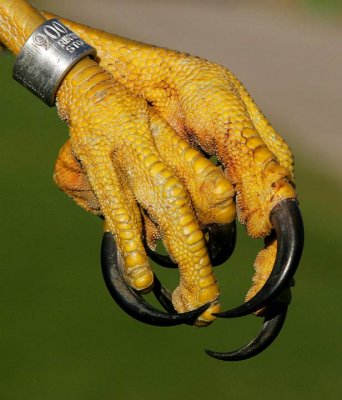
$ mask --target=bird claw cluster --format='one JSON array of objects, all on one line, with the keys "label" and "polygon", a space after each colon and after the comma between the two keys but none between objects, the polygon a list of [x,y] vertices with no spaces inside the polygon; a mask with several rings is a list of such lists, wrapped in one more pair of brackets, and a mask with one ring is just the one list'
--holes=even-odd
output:
[{"label": "bird claw cluster", "polygon": [[[156,180],[152,191],[159,194],[147,201],[143,173],[137,185],[125,177],[125,191],[130,186],[142,212],[143,227],[139,230],[147,255],[160,265],[170,268],[179,266],[181,282],[172,295],[160,283],[154,274],[154,283],[148,285],[166,312],[154,309],[140,297],[147,288],[137,288],[127,277],[127,267],[118,231],[107,223],[102,246],[102,266],[106,284],[115,301],[134,318],[149,324],[161,325],[192,324],[204,326],[212,322],[214,317],[233,318],[253,313],[264,316],[263,328],[252,342],[237,351],[225,353],[206,351],[209,355],[224,360],[238,360],[252,357],[270,345],[278,334],[285,319],[288,303],[279,300],[288,289],[298,265],[303,243],[303,226],[293,186],[293,156],[286,143],[272,128],[238,80],[228,70],[207,61],[172,51],[145,45],[124,39],[68,21],[62,20],[98,50],[98,62],[122,85],[134,96],[148,100],[149,127],[159,156],[174,174],[170,176],[157,157],[137,151],[140,171],[146,168]],[[219,292],[211,267],[227,260],[233,252],[236,240],[235,201],[238,217],[252,237],[267,237],[275,232],[276,240],[270,244],[266,241],[266,247],[257,258],[254,282],[244,304],[232,310],[220,312],[218,301]],[[131,167],[135,160],[121,156],[119,151],[114,151],[113,162],[131,176],[138,174],[138,170]],[[161,255],[152,250],[157,239],[162,239],[170,255]],[[63,169],[58,184],[74,198],[75,190],[66,182]],[[168,206],[156,209],[155,205],[163,195]],[[141,136],[136,136],[134,146],[145,146],[148,139],[141,141]],[[216,156],[220,166],[216,166],[205,157]],[[191,251],[184,256],[183,243]],[[196,215],[191,217],[191,207]],[[172,223],[166,219],[171,215]]]},{"label": "bird claw cluster", "polygon": [[[285,200],[273,210],[271,217],[278,237],[278,252],[272,271],[261,290],[247,302],[240,306],[231,310],[215,314],[217,317],[228,318],[235,318],[250,314],[263,308],[264,321],[261,329],[253,340],[238,350],[227,352],[219,352],[206,350],[207,354],[215,358],[226,361],[239,361],[253,357],[267,348],[276,339],[284,324],[291,299],[290,286],[294,285],[293,278],[300,259],[303,243],[303,233],[301,215],[296,201],[290,200]],[[167,313],[161,312],[145,302],[135,291],[128,286],[122,272],[124,268],[122,264],[122,259],[116,246],[114,238],[110,232],[105,232],[103,238],[101,252],[102,271],[107,287],[113,298],[121,308],[135,319],[148,324],[160,326],[172,326],[182,324],[193,325],[211,304],[206,304],[195,310],[183,313],[177,314],[173,306],[171,293],[162,285],[155,275],[153,293]],[[167,256],[162,258],[154,252],[154,255],[159,264],[168,268],[172,267]],[[221,253],[217,257],[229,259],[230,253]],[[215,238],[223,244],[226,238],[225,236]]]},{"label": "bird claw cluster", "polygon": [[[135,319],[153,325],[166,326],[182,324],[208,325],[216,318],[234,318],[258,312],[264,315],[263,328],[249,344],[234,352],[220,353],[207,350],[208,355],[224,360],[242,360],[256,355],[272,343],[284,323],[289,301],[289,288],[300,259],[303,243],[303,226],[293,184],[293,156],[287,144],[268,122],[237,78],[227,69],[197,57],[129,40],[73,22],[61,20],[98,51],[96,60],[83,59],[67,74],[57,93],[57,106],[60,117],[70,126],[70,140],[63,146],[56,163],[54,178],[58,186],[86,210],[102,217],[105,221],[105,231],[102,244],[102,270],[107,287],[117,304]],[[273,233],[276,238],[257,259],[257,272],[246,302],[231,310],[220,312],[218,285],[211,267],[228,259],[234,249],[236,237],[235,214],[252,237],[266,237]],[[3,1],[0,5],[0,40],[16,54],[36,25],[46,18],[56,17],[48,13],[40,14],[23,0]],[[147,254],[161,265],[180,268],[180,284],[172,294],[161,284],[151,270]],[[143,294],[151,289],[165,311],[155,309],[143,299]],[[152,248],[158,239],[162,239],[169,256],[158,255]],[[207,156],[216,156],[219,166],[208,161]]]}]

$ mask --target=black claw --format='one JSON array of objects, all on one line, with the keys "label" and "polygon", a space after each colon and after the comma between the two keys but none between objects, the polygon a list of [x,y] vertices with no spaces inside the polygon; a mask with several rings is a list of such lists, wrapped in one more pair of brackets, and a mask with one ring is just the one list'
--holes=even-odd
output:
[{"label": "black claw", "polygon": [[276,233],[277,239],[277,254],[273,269],[268,279],[260,291],[252,298],[241,306],[228,311],[212,314],[218,317],[231,318],[243,316],[255,312],[271,303],[277,297],[281,294],[290,283],[297,269],[302,252],[304,240],[304,234],[303,223],[297,201],[294,199],[287,199],[278,203],[273,209],[271,213],[270,218]]},{"label": "black claw", "polygon": [[236,224],[235,219],[232,223],[220,225],[221,224],[212,224],[206,225],[204,229],[205,233],[208,233],[209,238],[208,243],[208,247],[209,255],[211,260],[212,266],[216,266],[222,264],[229,259],[233,252],[235,247],[236,241]]},{"label": "black claw", "polygon": [[[176,311],[172,303],[172,298],[171,293],[168,289],[163,286],[155,274],[154,277],[154,281],[153,292],[155,297],[158,301],[161,306],[167,311],[171,313],[175,313]],[[194,322],[187,322],[184,324],[192,326]]]},{"label": "black claw", "polygon": [[154,280],[153,293],[155,297],[163,308],[167,311],[171,313],[175,313],[176,311],[172,303],[172,299],[171,292],[163,286],[155,274],[154,275]]},{"label": "black claw", "polygon": [[198,316],[206,310],[209,305],[207,304],[196,310],[180,314],[170,314],[162,312],[154,308],[150,305],[132,289],[127,284],[121,271],[122,268],[120,259],[120,255],[116,246],[113,235],[109,232],[105,232],[103,237],[101,249],[101,257],[102,271],[105,282],[108,289],[115,302],[129,315],[138,320],[147,324],[158,326],[172,326],[186,323],[193,325]]},{"label": "black claw", "polygon": [[166,268],[178,268],[178,264],[171,260],[171,259],[169,255],[163,255],[158,253],[150,248],[147,244],[148,243],[144,243],[145,250],[147,254],[150,258],[152,260],[159,265]]},{"label": "black claw", "polygon": [[[236,224],[234,220],[231,224],[209,224],[204,227],[204,232],[208,234],[208,250],[212,265],[215,266],[222,264],[230,258],[234,250],[236,242]],[[145,249],[148,255],[153,261],[162,266],[168,268],[178,268],[178,265],[167,255],[162,255],[154,251],[145,243]]]},{"label": "black claw", "polygon": [[274,302],[269,306],[267,308],[262,328],[254,339],[240,349],[229,352],[217,352],[209,350],[205,350],[208,355],[217,359],[225,361],[242,361],[253,357],[260,353],[270,346],[280,333],[286,318],[288,306],[288,304],[278,302]]}]

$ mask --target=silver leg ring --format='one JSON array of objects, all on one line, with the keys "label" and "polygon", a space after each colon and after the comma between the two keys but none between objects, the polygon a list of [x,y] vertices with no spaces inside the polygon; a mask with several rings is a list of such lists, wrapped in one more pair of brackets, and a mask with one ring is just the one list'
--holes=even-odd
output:
[{"label": "silver leg ring", "polygon": [[32,92],[49,106],[54,106],[57,91],[64,77],[75,64],[86,56],[96,56],[96,50],[59,21],[56,19],[51,19],[46,21],[33,32],[22,48],[15,62],[13,70],[13,78]]}]

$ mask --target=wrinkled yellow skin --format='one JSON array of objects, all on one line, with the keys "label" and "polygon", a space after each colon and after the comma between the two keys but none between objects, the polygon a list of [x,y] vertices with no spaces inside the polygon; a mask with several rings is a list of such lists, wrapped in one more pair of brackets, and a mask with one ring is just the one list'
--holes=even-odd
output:
[{"label": "wrinkled yellow skin", "polygon": [[[201,227],[208,223],[230,223],[235,217],[235,196],[238,216],[252,237],[263,237],[269,234],[272,228],[269,218],[271,209],[282,199],[297,197],[293,185],[293,157],[287,144],[272,128],[236,77],[225,68],[197,57],[129,40],[62,19],[64,23],[97,49],[98,64],[88,58],[81,61],[69,72],[58,91],[57,104],[59,114],[70,126],[70,140],[63,147],[57,160],[54,177],[58,185],[84,208],[105,218],[105,228],[114,234],[125,263],[126,280],[136,289],[146,291],[153,285],[153,276],[142,242],[142,224],[144,223],[149,243],[152,247],[161,236],[170,254],[180,267],[180,283],[173,295],[174,307],[180,312],[191,310],[209,301],[213,304],[197,321],[197,326],[203,326],[215,319],[210,313],[219,311],[218,299],[219,291],[212,269]],[[0,0],[0,40],[16,54],[34,29],[44,21],[42,15],[21,0]],[[258,291],[268,276],[276,253],[267,249],[257,257],[256,267],[258,271],[248,297]],[[224,167],[224,173],[201,154],[200,149],[211,155],[216,155]],[[55,17],[45,12],[45,18]]]}]

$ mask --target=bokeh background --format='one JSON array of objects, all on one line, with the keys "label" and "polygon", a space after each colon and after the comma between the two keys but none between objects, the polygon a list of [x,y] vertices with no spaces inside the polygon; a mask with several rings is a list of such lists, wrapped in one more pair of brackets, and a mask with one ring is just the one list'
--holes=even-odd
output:
[{"label": "bokeh background", "polygon": [[[11,79],[12,56],[4,53],[0,58],[0,185],[1,189],[0,234],[0,398],[4,400],[35,399],[49,400],[172,399],[228,398],[233,399],[319,399],[336,400],[341,398],[341,314],[339,305],[341,288],[341,137],[342,49],[341,0],[219,1],[95,0],[37,1],[33,4],[64,16],[139,40],[192,53],[224,64],[237,74],[273,124],[291,144],[296,157],[296,178],[306,231],[306,246],[293,292],[294,298],[284,330],[272,347],[254,359],[239,363],[224,363],[205,356],[203,349],[229,350],[245,344],[258,330],[262,321],[252,316],[239,320],[221,320],[206,329],[179,327],[166,329],[146,326],[129,318],[113,303],[103,283],[99,263],[101,222],[79,208],[55,187],[52,178],[54,161],[60,147],[68,136],[67,127],[57,118],[55,109],[49,109]],[[244,229],[240,227],[236,252],[227,265],[216,270],[223,291],[222,301],[226,308],[240,303],[249,285],[254,257],[263,242],[247,238]],[[155,267],[161,277],[171,287],[176,285],[177,273]]]}]

